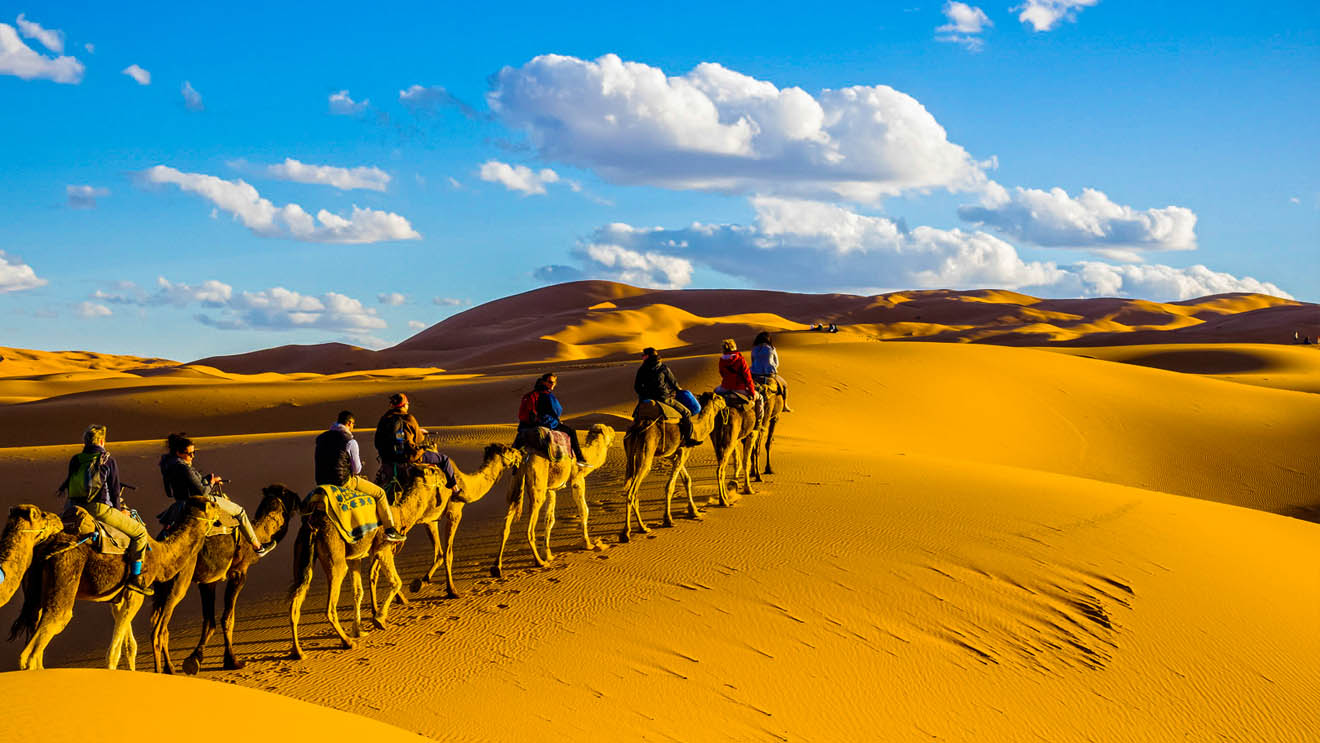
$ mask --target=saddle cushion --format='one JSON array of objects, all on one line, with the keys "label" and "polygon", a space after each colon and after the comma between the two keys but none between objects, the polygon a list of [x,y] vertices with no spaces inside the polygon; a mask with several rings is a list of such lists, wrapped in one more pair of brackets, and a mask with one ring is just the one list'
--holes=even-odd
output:
[{"label": "saddle cushion", "polygon": [[778,381],[774,376],[762,375],[755,375],[754,380],[758,391],[766,395],[780,394],[780,386]]},{"label": "saddle cushion", "polygon": [[[216,520],[208,525],[205,537],[233,534],[240,524],[236,517],[220,511]],[[187,506],[185,501],[177,500],[157,517],[158,521],[168,530],[178,523],[182,518]]]},{"label": "saddle cushion", "polygon": [[666,422],[676,423],[683,418],[683,413],[677,408],[665,402],[654,400],[641,400],[635,408],[633,416],[634,421],[642,421],[656,419],[662,419]]},{"label": "saddle cushion", "polygon": [[124,555],[131,543],[130,537],[121,531],[96,520],[88,511],[81,507],[74,506],[71,514],[67,512],[64,517],[67,532],[74,534],[80,542],[86,539],[95,552],[108,555]]},{"label": "saddle cushion", "polygon": [[553,462],[558,462],[572,457],[572,451],[571,440],[568,434],[562,431],[554,431],[544,427],[520,429],[515,446],[531,449]]},{"label": "saddle cushion", "polygon": [[720,394],[725,400],[727,408],[735,409],[739,409],[752,402],[753,398],[742,392],[724,392]]},{"label": "saddle cushion", "polygon": [[308,511],[323,509],[342,537],[349,543],[354,543],[372,532],[380,526],[377,520],[376,502],[373,496],[336,485],[319,485],[309,494],[305,502],[305,507]]}]

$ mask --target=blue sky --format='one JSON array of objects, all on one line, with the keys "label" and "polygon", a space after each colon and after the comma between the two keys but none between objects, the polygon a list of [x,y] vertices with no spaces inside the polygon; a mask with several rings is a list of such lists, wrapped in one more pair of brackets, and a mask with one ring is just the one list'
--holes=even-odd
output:
[{"label": "blue sky", "polygon": [[1164,300],[1228,291],[1261,291],[1320,301],[1320,189],[1316,91],[1320,89],[1320,5],[1302,2],[1206,9],[1205,3],[1143,3],[1114,0],[1029,0],[1017,3],[719,4],[676,3],[659,10],[618,4],[372,7],[338,2],[291,9],[233,2],[214,9],[145,4],[129,12],[91,3],[38,3],[0,8],[0,345],[196,358],[284,344],[342,341],[375,348],[395,343],[467,306],[568,278],[601,277],[654,286],[759,287],[805,291],[1004,287],[1042,296],[1130,296]]}]

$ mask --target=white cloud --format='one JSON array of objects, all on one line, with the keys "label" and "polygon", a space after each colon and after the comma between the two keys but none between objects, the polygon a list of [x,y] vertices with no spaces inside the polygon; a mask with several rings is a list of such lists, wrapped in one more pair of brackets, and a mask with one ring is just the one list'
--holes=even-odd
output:
[{"label": "white cloud", "polygon": [[883,85],[824,90],[814,97],[798,87],[780,88],[713,63],[703,63],[682,77],[667,77],[661,69],[607,55],[590,62],[567,56],[541,55],[519,68],[506,67],[498,73],[487,103],[508,126],[524,130],[542,158],[591,169],[613,182],[650,184],[671,188],[849,199],[870,202],[907,191],[977,189],[986,181],[982,168],[963,148],[948,141],[945,130],[915,98]]},{"label": "white cloud", "polygon": [[407,219],[397,214],[354,206],[348,218],[321,209],[314,218],[295,202],[278,207],[261,196],[255,188],[241,179],[227,180],[204,174],[184,172],[158,164],[143,173],[147,182],[172,184],[203,197],[220,209],[229,213],[255,233],[262,236],[292,239],[310,242],[341,243],[367,243],[420,238]]},{"label": "white cloud", "polygon": [[437,296],[432,299],[432,303],[438,306],[460,306],[467,303],[466,301],[458,298]]},{"label": "white cloud", "polygon": [[87,43],[83,45],[85,49],[89,54],[95,54],[95,45],[91,43]]},{"label": "white cloud", "polygon": [[25,290],[39,287],[49,283],[45,280],[38,277],[32,267],[6,255],[4,251],[0,251],[0,294]]},{"label": "white cloud", "polygon": [[479,174],[482,180],[503,184],[508,190],[518,191],[529,195],[546,193],[545,185],[558,182],[560,178],[556,172],[548,168],[535,171],[523,165],[513,165],[490,159],[481,166]]},{"label": "white cloud", "polygon": [[1191,209],[1175,206],[1138,211],[1129,206],[1116,204],[1103,192],[1087,188],[1075,199],[1060,187],[1049,190],[1016,188],[1011,192],[996,185],[988,191],[980,206],[961,206],[958,214],[965,220],[994,229],[1008,236],[1046,247],[1084,248],[1098,250],[1119,249],[1148,251],[1191,250],[1196,248],[1195,228],[1197,216]]},{"label": "white cloud", "polygon": [[107,317],[113,314],[110,308],[104,305],[86,301],[79,303],[75,308],[75,311],[78,316],[87,319]]},{"label": "white cloud", "polygon": [[364,100],[360,102],[355,102],[350,96],[348,90],[341,90],[330,95],[328,101],[330,113],[338,115],[355,115],[364,111],[369,105],[369,100]]},{"label": "white cloud", "polygon": [[58,83],[75,84],[81,82],[84,70],[83,64],[75,58],[70,56],[48,57],[33,50],[22,41],[14,27],[0,22],[0,74],[16,76],[24,80],[47,79]]},{"label": "white cloud", "polygon": [[63,31],[47,29],[36,23],[27,20],[24,15],[20,13],[17,18],[17,25],[22,37],[35,39],[50,51],[56,54],[64,54],[64,36]]},{"label": "white cloud", "polygon": [[469,105],[453,95],[442,86],[432,86],[426,87],[415,84],[406,89],[399,92],[398,100],[402,104],[415,111],[434,111],[442,107],[451,106],[458,109],[469,118],[481,118],[481,114]]},{"label": "white cloud", "polygon": [[406,303],[407,299],[406,295],[396,292],[390,293],[382,293],[377,295],[378,303],[389,306],[400,306]]},{"label": "white cloud", "polygon": [[269,166],[266,170],[267,174],[278,179],[304,183],[330,185],[342,190],[361,189],[384,191],[391,179],[390,175],[381,169],[371,166],[361,166],[352,168],[307,164],[292,158],[287,158],[283,163]]},{"label": "white cloud", "polygon": [[409,330],[420,330],[428,327],[426,323],[419,321],[415,320],[411,320],[407,323]]},{"label": "white cloud", "polygon": [[151,81],[151,76],[150,72],[136,64],[133,64],[122,70],[122,74],[128,75],[140,85],[145,86],[150,85]]},{"label": "white cloud", "polygon": [[181,93],[183,97],[185,106],[188,110],[195,111],[200,111],[204,110],[204,106],[202,98],[199,92],[195,90],[189,81],[185,81],[181,88]]},{"label": "white cloud", "polygon": [[1020,22],[1031,25],[1035,32],[1050,31],[1063,20],[1074,21],[1081,9],[1097,5],[1100,0],[1026,0],[1025,4],[1010,9],[1014,11],[1021,11],[1018,17]]},{"label": "white cloud", "polygon": [[234,294],[231,286],[215,280],[208,280],[198,285],[172,282],[162,277],[158,277],[155,292],[149,292],[130,281],[115,282],[110,291],[98,289],[91,297],[108,303],[144,306],[157,306],[168,305],[181,307],[194,303],[198,303],[208,307],[225,307]]},{"label": "white cloud", "polygon": [[70,208],[81,209],[91,209],[97,206],[97,199],[108,196],[110,192],[106,188],[87,185],[66,185],[67,204]]},{"label": "white cloud", "polygon": [[942,10],[949,23],[936,28],[937,40],[947,42],[962,44],[972,51],[980,51],[983,47],[983,41],[979,36],[987,26],[993,25],[984,11],[979,8],[961,2],[951,1],[946,3]]},{"label": "white cloud", "polygon": [[1277,285],[1211,271],[1200,265],[1186,268],[1152,265],[1114,265],[1091,261],[1070,265],[1024,260],[1014,246],[985,232],[939,229],[923,226],[910,229],[891,219],[860,214],[833,204],[774,197],[752,198],[757,217],[753,226],[695,224],[683,229],[644,228],[615,223],[598,229],[573,252],[582,267],[546,266],[536,272],[541,280],[558,281],[590,277],[611,278],[631,283],[675,288],[689,285],[693,266],[698,264],[761,287],[798,290],[871,292],[907,288],[936,289],[1004,288],[1025,290],[1049,296],[1136,295],[1159,299],[1180,299],[1231,291],[1255,291],[1288,297]]},{"label": "white cloud", "polygon": [[448,176],[447,181],[450,186],[455,189],[460,189],[463,187],[461,182],[452,176]]}]

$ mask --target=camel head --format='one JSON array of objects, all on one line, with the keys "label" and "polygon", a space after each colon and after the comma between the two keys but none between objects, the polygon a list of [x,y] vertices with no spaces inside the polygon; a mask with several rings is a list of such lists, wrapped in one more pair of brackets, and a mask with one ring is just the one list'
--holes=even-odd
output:
[{"label": "camel head", "polygon": [[521,465],[524,456],[522,451],[501,443],[491,443],[485,448],[483,456],[483,462],[488,463],[495,459],[499,459],[502,465],[506,468],[515,468]]},{"label": "camel head", "polygon": [[273,538],[277,541],[282,540],[294,515],[300,512],[302,505],[301,497],[281,483],[274,483],[263,488],[262,493],[263,497],[253,521],[259,522],[278,509],[282,516],[282,524]]},{"label": "camel head", "polygon": [[598,437],[604,437],[606,449],[612,446],[617,434],[613,428],[603,423],[592,424],[587,437],[587,441],[589,442]]},{"label": "camel head", "polygon": [[39,543],[63,531],[63,522],[57,514],[44,511],[35,505],[24,504],[11,507],[6,532],[16,529],[35,535],[34,542]]},{"label": "camel head", "polygon": [[698,399],[703,412],[709,407],[713,407],[715,412],[725,408],[727,405],[723,396],[717,394],[713,391],[702,392]]}]

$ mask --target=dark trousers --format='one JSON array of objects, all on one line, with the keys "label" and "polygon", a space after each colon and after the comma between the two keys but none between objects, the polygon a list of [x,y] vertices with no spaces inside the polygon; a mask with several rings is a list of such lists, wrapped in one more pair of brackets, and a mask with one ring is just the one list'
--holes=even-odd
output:
[{"label": "dark trousers", "polygon": [[422,462],[439,467],[445,474],[447,482],[446,485],[449,489],[453,490],[457,482],[456,475],[451,459],[445,454],[435,451],[427,449],[422,451]]},{"label": "dark trousers", "polygon": [[570,438],[573,453],[578,461],[584,461],[584,456],[579,442],[579,438],[576,429],[572,428],[561,423],[553,430],[565,432]]}]

